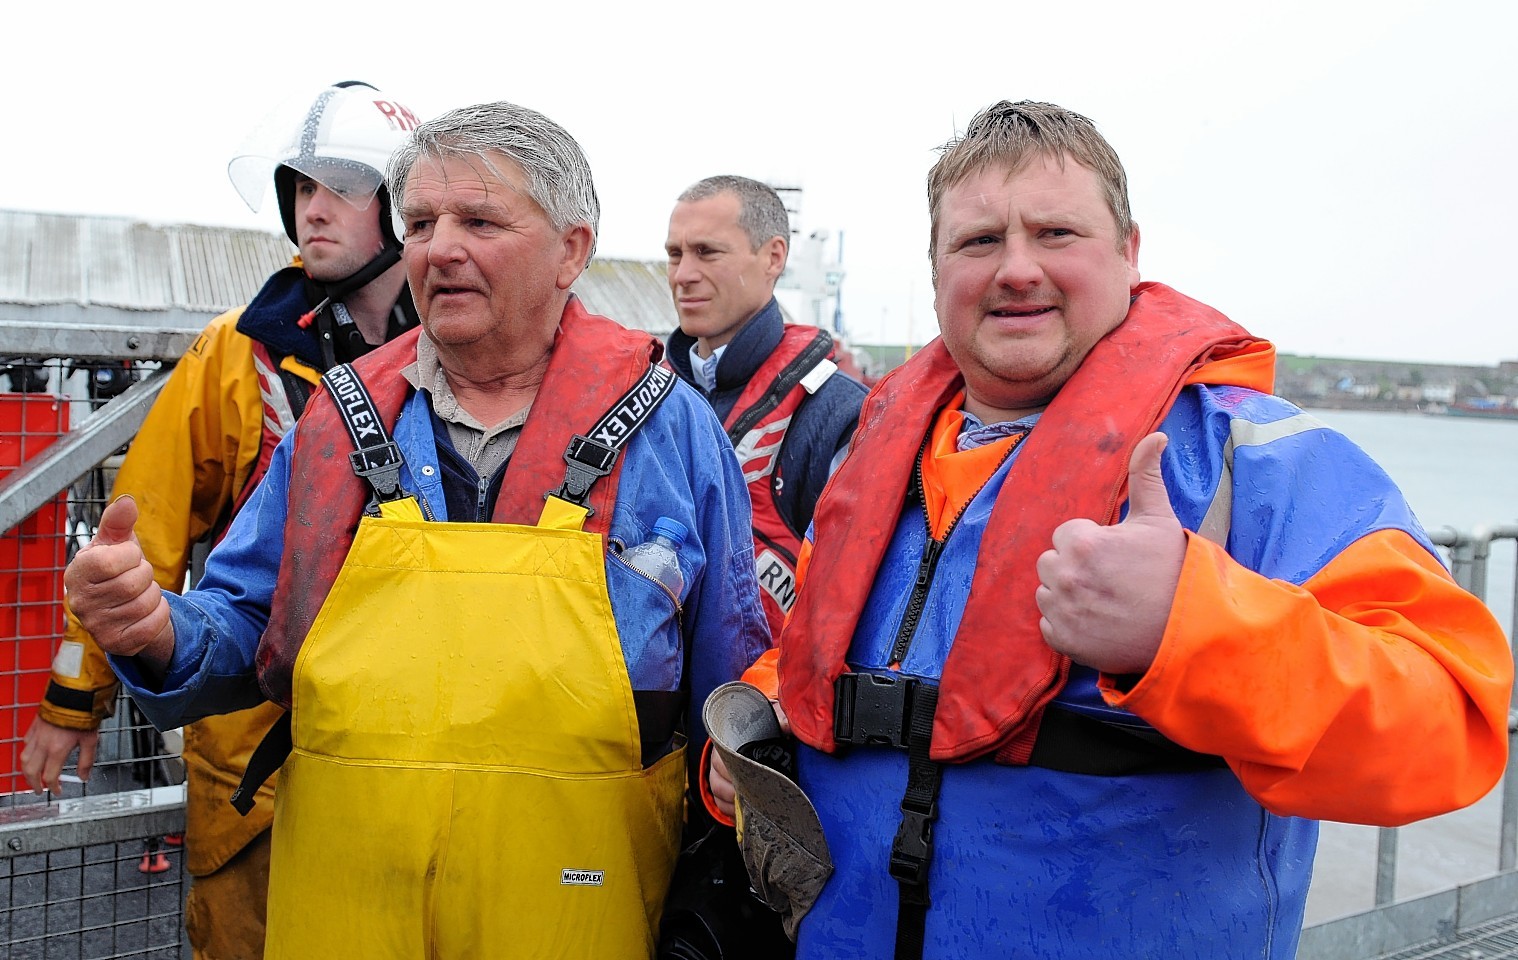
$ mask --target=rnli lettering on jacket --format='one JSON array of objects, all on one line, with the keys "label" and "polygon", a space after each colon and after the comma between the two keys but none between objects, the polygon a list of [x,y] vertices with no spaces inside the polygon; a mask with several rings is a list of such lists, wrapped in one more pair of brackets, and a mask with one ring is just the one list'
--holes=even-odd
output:
[{"label": "rnli lettering on jacket", "polygon": [[834,352],[830,335],[820,328],[787,324],[780,343],[749,380],[723,424],[734,446],[752,502],[756,570],[763,604],[773,637],[777,637],[796,598],[796,563],[804,531],[795,530],[778,507],[775,471],[786,434],[801,404],[838,370],[831,358]]}]

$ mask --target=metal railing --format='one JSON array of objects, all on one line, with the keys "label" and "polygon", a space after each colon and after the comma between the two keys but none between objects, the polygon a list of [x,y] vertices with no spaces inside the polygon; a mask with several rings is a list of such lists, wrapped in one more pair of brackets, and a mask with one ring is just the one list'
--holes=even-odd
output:
[{"label": "metal railing", "polygon": [[[88,784],[68,781],[65,799],[56,800],[0,788],[0,954],[14,958],[180,957],[182,900],[187,879],[175,850],[163,838],[183,831],[183,796],[158,737],[123,699],[103,728],[97,767]],[[0,531],[11,531],[62,502],[61,515],[45,530],[31,530],[21,544],[33,549],[51,536],[61,540],[41,566],[43,596],[11,598],[19,625],[0,633],[0,711],[10,704],[11,730],[0,729],[14,769],[21,739],[45,684],[49,658],[60,634],[61,560],[87,540],[107,496],[118,455],[136,432],[172,363],[193,340],[201,327],[90,327],[80,324],[45,330],[0,318],[0,395],[68,407],[62,430],[46,436],[28,434],[25,423],[11,436],[0,423],[0,445],[42,443],[41,451],[0,466]],[[1400,830],[1377,832],[1373,909],[1309,926],[1303,933],[1301,960],[1362,960],[1419,943],[1452,938],[1500,917],[1518,914],[1518,781],[1511,756],[1501,788],[1500,835],[1491,873],[1458,881],[1451,889],[1397,903]],[[1518,524],[1432,532],[1462,586],[1486,599],[1489,558],[1495,541],[1518,542]],[[3,655],[40,640],[50,653],[41,658]],[[1518,634],[1517,610],[1507,612],[1512,635]],[[58,351],[91,360],[58,360]],[[4,598],[0,596],[0,627],[6,622]]]},{"label": "metal railing", "polygon": [[[176,841],[185,829],[182,766],[125,698],[101,727],[93,774],[83,783],[73,761],[65,768],[62,797],[32,795],[19,774],[23,739],[33,723],[62,631],[62,569],[68,558],[91,536],[109,492],[120,452],[133,437],[164,380],[168,364],[193,341],[194,331],[79,326],[45,330],[0,319],[0,681],[0,946],[0,956],[20,960],[64,958],[177,958],[188,955],[181,930],[187,878]],[[78,349],[67,359],[47,355],[66,347]]]}]

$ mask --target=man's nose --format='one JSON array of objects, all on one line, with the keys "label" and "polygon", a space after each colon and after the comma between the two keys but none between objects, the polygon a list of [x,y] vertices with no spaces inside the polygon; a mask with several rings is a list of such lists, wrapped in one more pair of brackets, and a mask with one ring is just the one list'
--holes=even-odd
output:
[{"label": "man's nose", "polygon": [[427,244],[427,254],[429,263],[439,266],[465,260],[464,233],[462,228],[446,217],[440,219],[433,224],[432,232]]},{"label": "man's nose", "polygon": [[1040,282],[1043,277],[1043,270],[1036,251],[1026,239],[1015,236],[1006,239],[1002,249],[997,269],[996,281],[999,285],[1014,289],[1024,289]]},{"label": "man's nose", "polygon": [[681,257],[678,261],[669,265],[668,274],[671,284],[675,286],[685,286],[695,282],[701,277],[695,257]]},{"label": "man's nose", "polygon": [[345,202],[325,186],[317,185],[305,207],[305,219],[312,223],[323,223],[330,222],[333,217],[333,204]]}]

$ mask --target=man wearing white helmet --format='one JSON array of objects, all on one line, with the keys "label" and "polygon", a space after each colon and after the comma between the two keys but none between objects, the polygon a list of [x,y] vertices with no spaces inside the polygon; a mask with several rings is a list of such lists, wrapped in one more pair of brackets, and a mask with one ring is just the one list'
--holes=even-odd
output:
[{"label": "man wearing white helmet", "polygon": [[[365,83],[338,83],[271,113],[229,165],[229,175],[242,197],[256,212],[272,180],[284,227],[300,256],[271,276],[250,303],[216,318],[179,362],[132,444],[115,480],[112,497],[130,493],[141,508],[136,533],[158,584],[169,591],[182,588],[194,544],[218,538],[263,474],[278,440],[294,425],[323,370],[355,358],[418,323],[406,284],[382,173],[390,154],[419,123],[412,111]],[[268,704],[199,721],[186,728],[184,755],[188,774],[186,867],[194,878],[184,917],[196,960],[227,960],[262,956],[273,800],[272,780],[262,787],[248,816],[239,816],[229,802],[257,745],[282,710]],[[67,629],[39,715],[26,737],[22,768],[34,789],[58,792],[62,766],[77,746],[79,777],[87,779],[96,754],[97,728],[114,703],[118,683],[101,650],[69,611]]]}]

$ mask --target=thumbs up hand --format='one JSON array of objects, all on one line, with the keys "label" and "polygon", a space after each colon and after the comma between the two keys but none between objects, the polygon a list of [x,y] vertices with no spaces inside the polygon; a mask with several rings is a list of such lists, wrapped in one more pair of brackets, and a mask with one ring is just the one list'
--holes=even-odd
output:
[{"label": "thumbs up hand", "polygon": [[1159,647],[1170,612],[1186,548],[1184,532],[1172,509],[1161,472],[1160,459],[1168,438],[1156,432],[1139,442],[1130,461],[1128,514],[1121,523],[1105,527],[1085,518],[1063,522],[1052,534],[1052,548],[1041,555],[1036,567],[1040,581],[1035,597],[1041,613],[1040,628],[1047,644],[1077,662],[1111,674],[1143,673],[1150,665]]},{"label": "thumbs up hand", "polygon": [[77,553],[65,571],[65,587],[71,609],[104,650],[120,656],[142,656],[159,669],[167,664],[174,642],[169,610],[133,530],[137,517],[137,506],[129,495],[115,499],[103,512],[95,538]]}]

